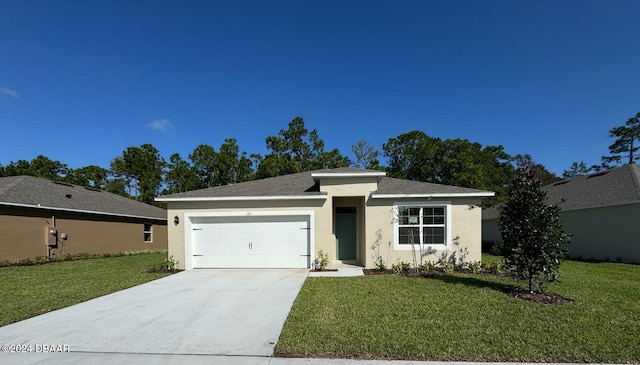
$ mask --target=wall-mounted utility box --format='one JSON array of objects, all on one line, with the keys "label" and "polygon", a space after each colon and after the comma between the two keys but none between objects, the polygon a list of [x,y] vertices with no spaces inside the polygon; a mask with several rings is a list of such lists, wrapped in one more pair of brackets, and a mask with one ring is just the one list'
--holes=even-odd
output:
[{"label": "wall-mounted utility box", "polygon": [[57,231],[55,227],[45,227],[45,244],[49,246],[56,246],[57,244]]}]

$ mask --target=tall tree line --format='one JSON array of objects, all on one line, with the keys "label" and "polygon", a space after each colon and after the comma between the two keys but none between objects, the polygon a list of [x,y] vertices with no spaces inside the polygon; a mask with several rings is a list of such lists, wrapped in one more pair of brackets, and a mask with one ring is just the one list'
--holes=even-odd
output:
[{"label": "tall tree line", "polygon": [[[542,183],[554,182],[559,178],[526,154],[512,156],[505,152],[503,146],[486,146],[464,139],[442,139],[430,136],[419,130],[410,131],[388,139],[380,151],[365,141],[357,141],[352,147],[354,161],[336,149],[327,150],[317,131],[308,129],[302,118],[296,117],[289,123],[287,128],[265,138],[268,153],[263,155],[241,151],[235,138],[227,138],[217,149],[207,144],[198,145],[187,157],[174,152],[167,162],[152,144],[129,147],[113,159],[109,167],[89,166],[73,169],[64,164],[41,155],[30,161],[20,160],[5,166],[0,165],[0,176],[29,175],[103,189],[151,204],[156,195],[175,193],[318,169],[343,167],[347,166],[382,170],[392,177],[495,191],[498,197],[487,205],[499,202],[505,195],[507,186],[514,176],[516,167],[525,167],[533,171]],[[387,166],[380,166],[379,156],[387,157]],[[579,164],[573,167],[579,172],[583,166]],[[635,128],[631,124],[625,128]]]}]

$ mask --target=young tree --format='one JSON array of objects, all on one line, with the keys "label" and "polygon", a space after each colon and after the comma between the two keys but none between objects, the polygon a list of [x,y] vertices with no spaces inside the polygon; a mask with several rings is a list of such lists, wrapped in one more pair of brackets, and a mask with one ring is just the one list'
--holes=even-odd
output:
[{"label": "young tree", "polygon": [[503,262],[508,270],[514,273],[518,278],[527,280],[529,291],[542,291],[544,285],[558,279],[561,261],[565,258],[567,251],[565,247],[570,241],[571,236],[563,231],[559,218],[560,207],[548,204],[545,192],[541,190],[541,183],[533,169],[521,166],[516,172],[516,176],[509,187],[507,200],[502,209],[500,216],[500,227],[504,241],[503,256]]},{"label": "young tree", "polygon": [[602,159],[604,165],[616,164],[624,163],[633,164],[635,160],[640,160],[640,154],[637,153],[640,149],[640,112],[633,117],[628,119],[625,125],[616,127],[610,130],[609,135],[611,137],[616,138],[615,142],[609,146],[610,156],[603,156]]}]

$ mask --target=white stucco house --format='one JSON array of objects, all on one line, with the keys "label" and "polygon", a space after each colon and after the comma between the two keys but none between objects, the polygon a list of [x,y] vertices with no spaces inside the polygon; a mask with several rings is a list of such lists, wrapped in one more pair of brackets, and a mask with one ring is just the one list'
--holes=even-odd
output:
[{"label": "white stucco house", "polygon": [[435,249],[436,255],[464,251],[464,260],[479,261],[481,253],[481,210],[478,206],[482,198],[493,196],[494,192],[391,178],[381,171],[349,168],[340,168],[305,172],[163,196],[155,200],[167,203],[169,255],[178,261],[178,266],[185,269],[208,268],[310,268],[319,251],[327,253],[331,266],[345,263],[370,268],[374,267],[378,255],[390,264],[401,260],[411,262],[412,247]]}]

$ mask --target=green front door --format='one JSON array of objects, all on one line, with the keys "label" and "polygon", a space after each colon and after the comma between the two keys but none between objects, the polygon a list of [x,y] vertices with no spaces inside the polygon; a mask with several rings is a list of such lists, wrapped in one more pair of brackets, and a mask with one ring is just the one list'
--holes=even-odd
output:
[{"label": "green front door", "polygon": [[335,213],[336,250],[338,260],[356,260],[357,225],[356,216],[356,207],[337,207]]}]

